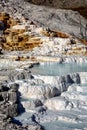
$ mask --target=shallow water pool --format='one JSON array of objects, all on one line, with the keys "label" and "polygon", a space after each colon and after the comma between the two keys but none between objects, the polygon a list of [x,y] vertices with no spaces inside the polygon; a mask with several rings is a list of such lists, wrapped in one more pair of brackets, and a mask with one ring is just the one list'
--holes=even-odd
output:
[{"label": "shallow water pool", "polygon": [[45,62],[47,63],[42,63],[39,65],[34,66],[31,70],[33,74],[44,75],[55,76],[59,75],[57,76],[65,75],[70,73],[79,72],[87,72],[87,64],[78,64],[74,63],[70,64],[72,63],[68,64],[70,63],[65,63],[61,64],[57,63]]}]

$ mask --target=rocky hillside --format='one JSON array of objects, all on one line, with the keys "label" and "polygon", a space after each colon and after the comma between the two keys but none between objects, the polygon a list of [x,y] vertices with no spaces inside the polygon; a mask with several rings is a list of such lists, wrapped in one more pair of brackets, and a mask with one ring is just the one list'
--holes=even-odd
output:
[{"label": "rocky hillside", "polygon": [[[17,17],[21,18],[21,16],[23,16],[28,19],[35,22],[37,24],[41,26],[49,27],[51,29],[57,31],[61,31],[71,34],[75,35],[76,37],[85,38],[86,40],[86,34],[87,30],[86,28],[87,20],[80,15],[77,11],[66,10],[62,9],[48,8],[44,7],[46,6],[40,6],[31,4],[28,2],[23,1],[25,0],[16,0],[18,1],[14,0],[15,1],[9,0],[9,2],[5,3],[1,3],[0,6],[0,11],[3,12],[1,11],[7,12],[12,16],[14,16],[14,18],[18,18]],[[84,5],[86,5],[85,3]]]},{"label": "rocky hillside", "polygon": [[75,1],[71,0],[24,0],[27,1],[31,2],[35,4],[49,6],[55,8],[69,9],[76,10],[82,14],[83,16],[87,18],[87,1],[85,0],[80,0],[82,1],[78,0],[73,0]]},{"label": "rocky hillside", "polygon": [[[12,51],[27,51],[32,50],[33,54],[36,55],[45,55],[46,53],[51,55],[52,52],[54,55],[62,54],[61,53],[66,55],[73,54],[82,54],[87,55],[87,51],[85,45],[81,45],[81,42],[87,44],[87,42],[82,40],[83,39],[77,39],[71,35],[63,32],[58,31],[54,31],[48,28],[43,27],[39,26],[38,25],[33,23],[33,22],[28,20],[22,16],[21,19],[15,18],[17,19],[11,18],[9,14],[5,13],[1,13],[0,16],[1,26],[1,30],[2,34],[0,38],[0,46],[3,50]],[[45,46],[45,52],[43,51],[44,49]],[[58,39],[58,43],[57,41]],[[34,49],[34,53],[33,51]]]},{"label": "rocky hillside", "polygon": [[74,0],[27,0],[25,1],[31,2],[35,4],[37,4],[42,5],[40,4],[46,5],[50,5],[54,7],[61,8],[78,8],[82,7],[86,8],[87,6],[87,1],[85,0],[80,0],[82,1],[76,0],[72,1]]}]

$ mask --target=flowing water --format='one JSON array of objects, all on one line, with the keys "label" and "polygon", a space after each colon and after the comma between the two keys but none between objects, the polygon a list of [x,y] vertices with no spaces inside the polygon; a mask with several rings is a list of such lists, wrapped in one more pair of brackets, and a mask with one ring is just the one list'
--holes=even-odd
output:
[{"label": "flowing water", "polygon": [[[69,94],[71,94],[70,98],[69,96],[68,98],[70,102],[73,102],[75,99],[75,103],[79,101],[79,102],[81,101],[82,102],[83,100],[84,103],[81,108],[77,108],[77,107],[74,109],[61,111],[51,111],[49,114],[49,109],[46,114],[42,115],[39,115],[40,120],[40,124],[42,124],[45,128],[45,130],[87,130],[87,107],[86,100],[83,99],[87,99],[87,82],[83,82],[82,84],[79,84],[79,89],[74,92],[75,91],[70,91]],[[48,62],[44,63],[39,64],[41,65],[36,65],[31,69],[32,73],[36,75],[53,76],[58,76],[65,75],[70,73],[81,72],[87,72],[87,64],[78,64],[74,63],[70,64],[65,63],[63,64]],[[24,114],[18,117],[15,118],[24,124],[31,122],[30,120],[32,113],[27,113],[25,112]],[[78,101],[78,97],[79,95],[80,99]],[[73,97],[73,93],[75,96],[76,98]],[[87,75],[86,73],[85,77],[83,77],[84,79]],[[75,83],[76,87],[78,87],[77,83],[76,85]],[[68,92],[67,90],[65,93],[69,93]],[[27,104],[27,100],[24,99],[25,100]],[[72,100],[71,95],[73,98]],[[72,87],[74,86],[75,88],[74,84]],[[66,96],[68,94],[64,95]],[[80,91],[81,88],[81,93]]]}]

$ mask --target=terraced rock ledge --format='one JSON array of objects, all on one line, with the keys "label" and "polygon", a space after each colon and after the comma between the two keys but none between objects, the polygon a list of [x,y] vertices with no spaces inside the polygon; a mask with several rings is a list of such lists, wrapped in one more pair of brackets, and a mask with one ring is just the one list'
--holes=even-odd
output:
[{"label": "terraced rock ledge", "polygon": [[[73,73],[66,73],[62,72],[64,65],[69,66],[67,69],[71,68],[72,70],[71,64],[76,67],[84,67],[87,63],[87,41],[86,36],[83,30],[84,35],[79,34],[80,29],[85,29],[86,24],[86,20],[82,16],[80,17],[82,21],[79,21],[76,16],[81,16],[76,12],[70,11],[58,10],[55,12],[55,8],[51,10],[44,7],[37,8],[39,7],[19,0],[17,1],[10,1],[7,3],[0,3],[1,8],[0,9],[2,11],[4,11],[0,13],[0,130],[42,130],[46,129],[47,130],[51,129],[58,130],[87,130],[87,102],[86,104],[87,97],[87,70],[86,68],[82,71],[77,72],[77,70]],[[60,75],[49,74],[39,74],[40,66],[49,66],[50,65],[53,64],[53,66],[50,71],[55,68],[54,65],[59,66]],[[55,20],[59,20],[58,23],[62,23],[65,27],[64,28],[64,32],[60,26],[62,24],[55,24],[58,22]],[[51,22],[52,18],[56,23],[52,26]],[[43,12],[43,16],[39,14],[39,12]],[[72,32],[71,34],[70,31],[75,33],[75,36]],[[34,72],[36,68],[38,71]],[[71,19],[71,15],[72,14],[73,18]],[[65,21],[66,25],[62,22]],[[79,22],[83,22],[80,25]],[[55,15],[52,14],[54,11]],[[35,15],[37,11],[37,16]],[[82,24],[82,28],[80,27]]]}]

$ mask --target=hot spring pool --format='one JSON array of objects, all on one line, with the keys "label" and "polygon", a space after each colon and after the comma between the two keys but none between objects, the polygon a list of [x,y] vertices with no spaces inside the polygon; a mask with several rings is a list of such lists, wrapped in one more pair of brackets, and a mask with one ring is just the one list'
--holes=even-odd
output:
[{"label": "hot spring pool", "polygon": [[64,64],[55,63],[51,62],[53,63],[49,62],[44,62],[46,63],[42,63],[39,65],[35,65],[31,70],[32,73],[35,74],[42,75],[57,76],[65,75],[70,73],[79,72],[87,72],[87,64],[85,63],[86,64],[82,63],[84,64],[71,63],[73,64],[69,63],[62,63]]}]

